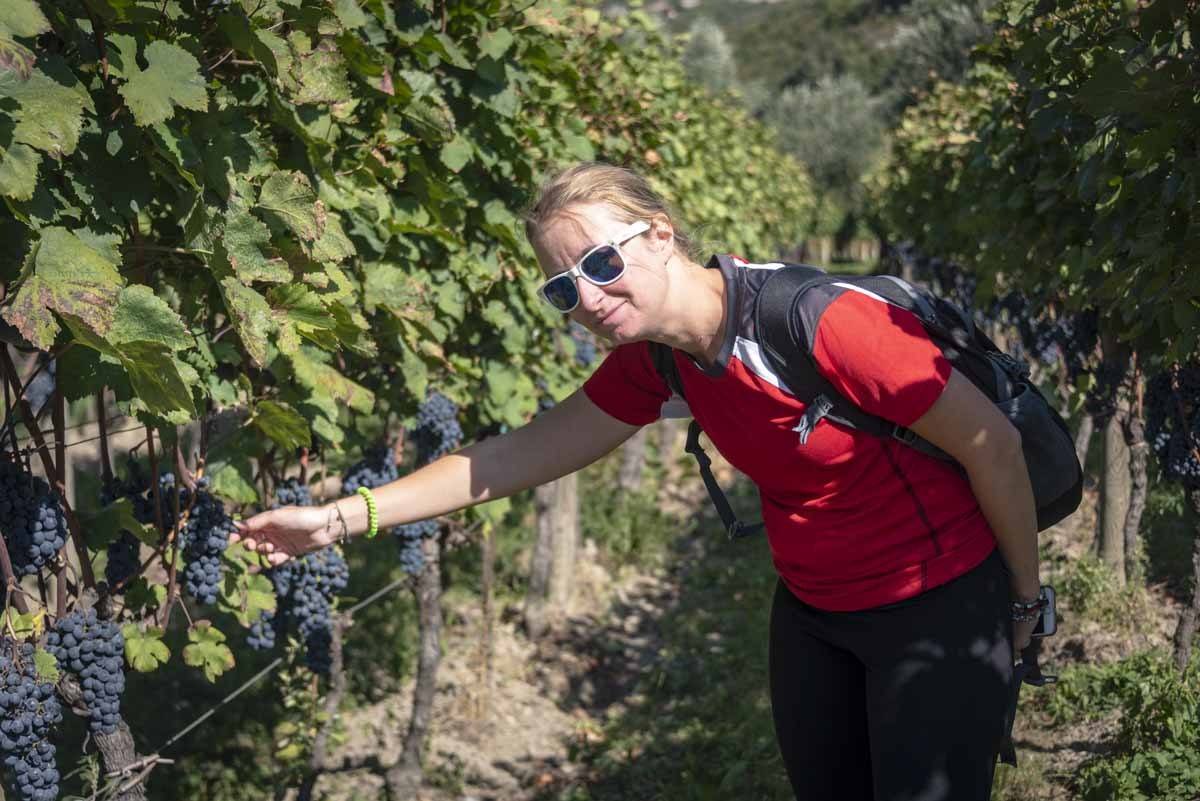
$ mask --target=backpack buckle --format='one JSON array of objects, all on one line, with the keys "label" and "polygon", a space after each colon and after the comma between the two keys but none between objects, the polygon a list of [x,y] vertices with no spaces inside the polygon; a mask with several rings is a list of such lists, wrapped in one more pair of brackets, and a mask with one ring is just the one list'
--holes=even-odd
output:
[{"label": "backpack buckle", "polygon": [[897,424],[893,426],[891,433],[892,437],[902,442],[907,445],[911,445],[919,439],[918,435],[910,429],[901,426]]}]

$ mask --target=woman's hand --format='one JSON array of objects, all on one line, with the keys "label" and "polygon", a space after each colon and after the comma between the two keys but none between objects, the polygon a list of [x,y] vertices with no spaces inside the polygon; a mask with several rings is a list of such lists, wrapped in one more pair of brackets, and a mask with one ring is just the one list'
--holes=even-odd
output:
[{"label": "woman's hand", "polygon": [[[270,567],[275,567],[293,557],[298,557],[327,546],[336,540],[329,527],[333,510],[319,507],[288,506],[260,513],[244,521],[234,522],[237,530],[230,535],[230,544],[241,541],[245,547],[264,555]],[[336,519],[332,531],[337,530]]]},{"label": "woman's hand", "polygon": [[1021,658],[1021,652],[1031,644],[1031,635],[1037,624],[1038,620],[1034,620],[1025,622],[1013,621],[1013,634],[1014,662]]}]

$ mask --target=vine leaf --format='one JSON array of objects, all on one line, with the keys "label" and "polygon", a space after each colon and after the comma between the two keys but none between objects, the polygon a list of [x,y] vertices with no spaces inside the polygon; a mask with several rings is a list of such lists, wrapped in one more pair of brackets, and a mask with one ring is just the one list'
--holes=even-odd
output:
[{"label": "vine leaf", "polygon": [[24,144],[18,143],[13,145],[6,151],[0,147],[0,194],[19,201],[30,200],[36,188],[36,182],[41,156],[32,148]]},{"label": "vine leaf", "polygon": [[46,613],[44,609],[40,609],[23,614],[17,612],[15,608],[10,608],[0,614],[0,629],[7,633],[10,626],[16,639],[23,639],[31,637],[40,637],[45,628],[45,617]]},{"label": "vine leaf", "polygon": [[142,542],[152,547],[158,546],[159,536],[153,525],[140,523],[134,515],[132,500],[128,498],[120,498],[97,512],[84,521],[88,544],[93,549],[98,551],[105,548],[120,536],[121,531],[128,531]]},{"label": "vine leaf", "polygon": [[250,422],[286,452],[300,448],[307,447],[311,444],[311,434],[308,424],[302,416],[286,403],[268,400],[256,404],[254,413]]},{"label": "vine leaf", "polygon": [[268,335],[275,327],[270,306],[262,295],[233,278],[226,278],[221,283],[221,288],[230,317],[246,351],[255,365],[263,368],[267,363]]},{"label": "vine leaf", "polygon": [[317,197],[307,177],[298,172],[281,171],[273,174],[265,181],[261,189],[257,205],[265,211],[270,219],[295,234],[299,239],[309,242],[318,238],[325,231],[326,213],[324,205]]},{"label": "vine leaf", "polygon": [[117,305],[113,325],[107,337],[109,341],[115,344],[134,341],[148,341],[161,343],[174,351],[186,349],[192,344],[192,340],[178,314],[148,286],[134,285],[122,289]]},{"label": "vine leaf", "polygon": [[213,627],[211,621],[199,620],[188,631],[189,645],[185,646],[183,653],[185,663],[190,666],[201,668],[209,681],[213,682],[227,670],[233,667],[235,663],[232,651],[224,644],[226,637],[220,630]]},{"label": "vine leaf", "polygon": [[36,674],[39,681],[49,683],[56,683],[60,677],[57,660],[52,654],[41,648],[37,648],[34,653],[34,659]]},{"label": "vine leaf", "polygon": [[4,4],[0,6],[0,34],[8,33],[14,36],[27,37],[32,37],[48,32],[51,28],[49,22],[33,0],[5,0]]},{"label": "vine leaf", "polygon": [[115,309],[123,281],[115,265],[72,233],[61,227],[42,228],[41,238],[32,248],[23,270],[24,278],[11,305],[0,314],[32,344],[42,350],[50,350],[61,327],[51,312],[75,316],[88,328],[102,335],[112,326]]},{"label": "vine leaf", "polygon": [[230,211],[226,218],[223,238],[218,245],[219,252],[223,252],[231,267],[244,284],[256,281],[279,283],[291,282],[293,276],[291,268],[280,258],[268,258],[263,252],[270,244],[270,232],[267,226],[245,209],[237,208]]},{"label": "vine leaf", "polygon": [[147,126],[170,119],[175,114],[175,105],[198,112],[207,109],[208,97],[204,79],[201,75],[199,62],[183,48],[158,39],[145,47],[144,56],[148,66],[145,70],[135,69],[132,63],[128,64],[125,73],[128,81],[117,89],[128,105],[138,125]]},{"label": "vine leaf", "polygon": [[238,545],[229,547],[225,557],[241,565],[243,570],[226,570],[220,600],[220,609],[233,615],[243,627],[248,627],[257,621],[263,613],[275,611],[277,603],[273,585],[270,579],[262,573],[251,574],[247,571],[250,566],[259,564],[258,554]]},{"label": "vine leaf", "polygon": [[135,407],[149,412],[175,424],[183,424],[194,418],[195,413],[190,386],[182,377],[171,348],[161,342],[141,340],[113,343],[93,331],[82,321],[72,315],[62,314],[62,318],[78,342],[119,362],[124,369],[136,398]]},{"label": "vine leaf", "polygon": [[170,651],[163,641],[164,630],[160,627],[148,626],[144,629],[134,623],[127,623],[121,628],[125,644],[125,656],[128,663],[138,672],[151,672],[170,659]]}]

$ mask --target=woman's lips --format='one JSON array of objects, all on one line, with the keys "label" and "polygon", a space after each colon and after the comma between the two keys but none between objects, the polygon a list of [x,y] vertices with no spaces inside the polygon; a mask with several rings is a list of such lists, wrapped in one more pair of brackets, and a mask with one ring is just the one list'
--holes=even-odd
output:
[{"label": "woman's lips", "polygon": [[616,307],[615,307],[606,314],[599,320],[598,324],[603,325],[621,308],[626,304],[623,302]]}]

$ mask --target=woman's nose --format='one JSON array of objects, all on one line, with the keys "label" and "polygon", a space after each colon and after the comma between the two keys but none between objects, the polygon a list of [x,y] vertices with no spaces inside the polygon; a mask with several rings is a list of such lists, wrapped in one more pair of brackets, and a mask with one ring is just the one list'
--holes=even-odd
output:
[{"label": "woman's nose", "polygon": [[585,279],[579,278],[577,284],[580,299],[579,303],[580,307],[590,313],[594,313],[603,304],[605,297],[604,289],[593,284]]}]

